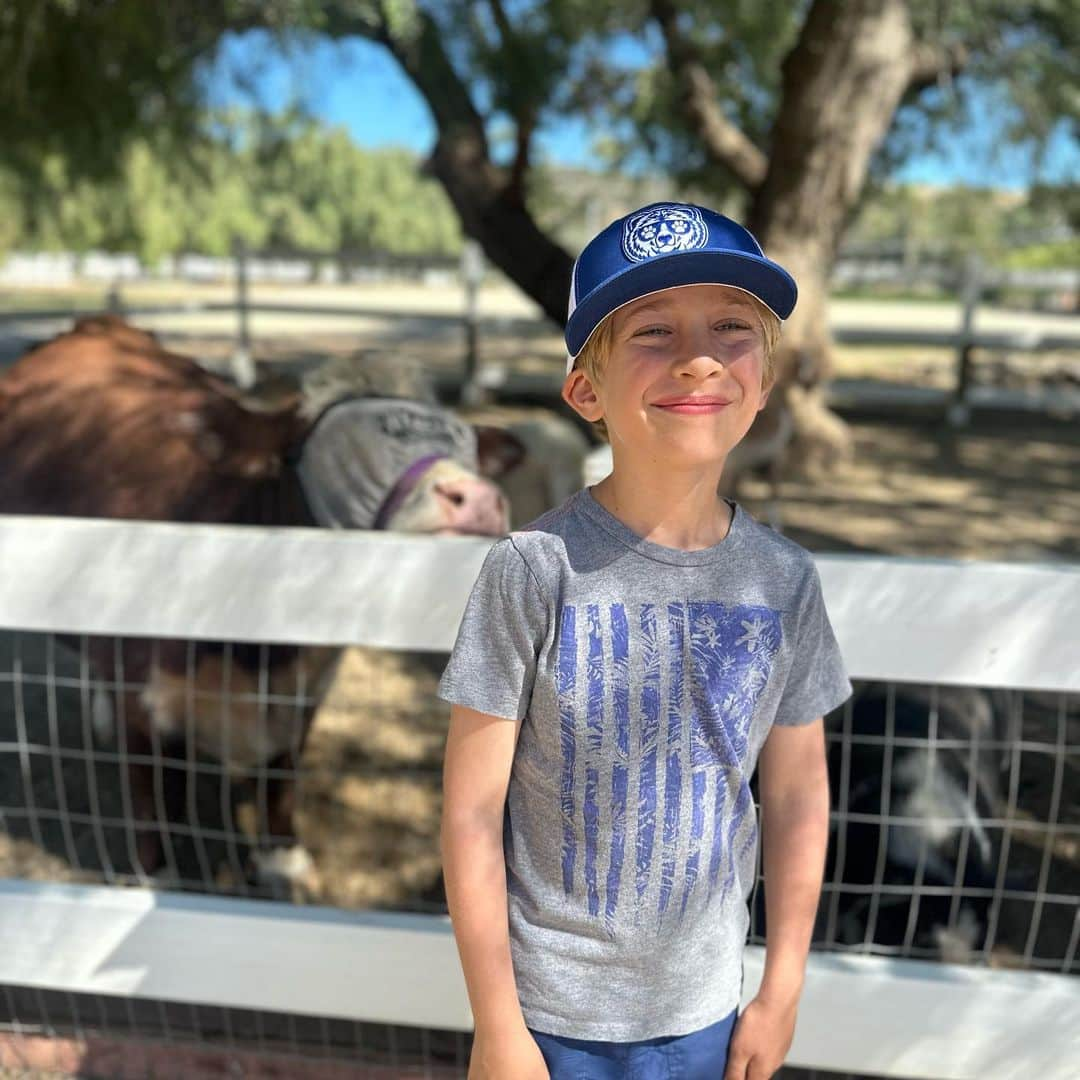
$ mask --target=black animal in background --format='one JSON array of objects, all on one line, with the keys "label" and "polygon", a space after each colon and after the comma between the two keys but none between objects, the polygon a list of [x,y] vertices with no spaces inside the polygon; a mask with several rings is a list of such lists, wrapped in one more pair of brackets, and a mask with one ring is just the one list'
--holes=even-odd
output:
[{"label": "black animal in background", "polygon": [[[875,945],[894,952],[964,963],[987,946],[993,890],[998,887],[1013,888],[1029,883],[1012,871],[999,877],[1000,831],[991,823],[1002,816],[1001,777],[1012,712],[1008,693],[978,689],[858,682],[851,701],[826,718],[829,772],[833,814],[824,877],[825,884],[813,938],[815,945]],[[765,886],[755,893],[755,932],[765,933]],[[850,728],[845,728],[845,708],[850,708]]]}]

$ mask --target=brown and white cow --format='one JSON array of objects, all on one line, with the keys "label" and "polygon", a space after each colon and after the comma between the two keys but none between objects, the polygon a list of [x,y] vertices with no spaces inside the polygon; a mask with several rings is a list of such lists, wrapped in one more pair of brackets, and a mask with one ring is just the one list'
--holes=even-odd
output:
[{"label": "brown and white cow", "polygon": [[[521,461],[525,449],[511,434],[492,427],[471,427],[437,403],[433,394],[403,397],[404,384],[386,375],[389,394],[377,396],[379,376],[358,395],[332,382],[309,395],[286,395],[272,404],[249,396],[115,316],[96,316],[26,353],[0,379],[0,513],[62,515],[186,522],[376,528],[436,534],[500,535],[508,531],[509,506],[494,479]],[[293,877],[306,871],[307,857],[297,843],[294,823],[295,771],[313,715],[341,653],[336,649],[211,642],[89,638],[89,657],[99,681],[112,682],[120,664],[124,688],[119,698],[98,696],[94,703],[95,727],[108,727],[114,714],[122,717],[133,806],[139,828],[135,851],[138,872],[155,873],[166,861],[167,822],[182,819],[187,768],[161,767],[163,758],[190,764],[193,748],[224,762],[231,778],[262,771],[255,863],[263,878]],[[155,794],[155,764],[162,790]]]}]

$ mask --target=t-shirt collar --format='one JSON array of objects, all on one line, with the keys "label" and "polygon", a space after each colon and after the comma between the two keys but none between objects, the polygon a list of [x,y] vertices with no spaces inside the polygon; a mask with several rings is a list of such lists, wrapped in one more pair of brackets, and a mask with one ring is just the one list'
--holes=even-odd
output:
[{"label": "t-shirt collar", "polygon": [[575,501],[577,508],[626,547],[647,558],[657,561],[680,566],[695,566],[708,564],[727,557],[740,542],[744,526],[745,512],[735,500],[725,499],[733,512],[727,536],[717,544],[699,550],[684,550],[659,544],[641,537],[600,503],[592,493],[591,487],[587,485],[576,492]]}]

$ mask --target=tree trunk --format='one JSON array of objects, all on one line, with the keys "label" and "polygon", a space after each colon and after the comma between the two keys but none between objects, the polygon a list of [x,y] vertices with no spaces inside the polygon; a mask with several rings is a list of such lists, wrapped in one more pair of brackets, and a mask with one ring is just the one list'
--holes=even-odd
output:
[{"label": "tree trunk", "polygon": [[546,315],[559,327],[565,324],[567,313],[572,257],[542,232],[521,200],[516,195],[508,171],[491,165],[474,138],[459,132],[439,137],[428,166],[442,184],[460,216],[465,232],[480,243],[486,256],[540,306]]},{"label": "tree trunk", "polygon": [[426,168],[440,180],[460,217],[465,232],[482,245],[486,256],[539,305],[560,328],[566,321],[572,257],[540,230],[524,203],[520,183],[511,170],[492,164],[482,118],[474,107],[467,88],[448,57],[438,26],[428,14],[422,13],[411,33],[394,32],[387,23],[372,35],[383,43],[393,54],[425,98],[437,123],[438,138]]},{"label": "tree trunk", "polygon": [[768,254],[791,271],[799,285],[799,301],[785,327],[778,356],[778,388],[799,384],[807,392],[791,396],[789,403],[796,415],[796,436],[842,454],[851,448],[844,425],[828,419],[816,389],[831,373],[827,301],[828,279],[845,226],[864,184],[871,155],[885,136],[903,94],[915,75],[919,56],[905,0],[857,0],[849,3],[815,0],[798,41],[784,63],[780,109],[772,133],[772,147],[765,179],[753,195],[748,224]]}]

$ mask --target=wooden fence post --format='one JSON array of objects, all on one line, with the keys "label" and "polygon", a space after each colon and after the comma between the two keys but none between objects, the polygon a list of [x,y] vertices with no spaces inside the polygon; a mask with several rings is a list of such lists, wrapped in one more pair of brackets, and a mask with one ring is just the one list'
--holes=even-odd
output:
[{"label": "wooden fence post", "polygon": [[106,309],[109,313],[123,316],[124,312],[124,305],[122,293],[122,288],[120,276],[116,275],[113,279],[107,292],[105,302]]},{"label": "wooden fence post", "polygon": [[961,289],[962,315],[957,344],[957,381],[953,398],[947,410],[947,417],[951,427],[965,427],[970,417],[970,407],[967,400],[967,392],[972,381],[974,341],[974,315],[980,295],[982,280],[980,261],[975,253],[969,253],[965,261]]},{"label": "wooden fence post", "polygon": [[478,292],[484,273],[484,260],[482,248],[475,240],[466,239],[462,251],[460,270],[464,287],[464,305],[463,320],[465,339],[465,352],[464,377],[461,387],[460,404],[476,405],[488,402],[491,395],[479,382],[478,331]]},{"label": "wooden fence post", "polygon": [[256,382],[256,369],[252,354],[249,317],[250,307],[248,288],[248,253],[245,241],[240,236],[233,239],[233,252],[235,263],[235,279],[237,322],[237,344],[232,357],[230,366],[232,375],[237,384],[243,388],[250,388]]}]

